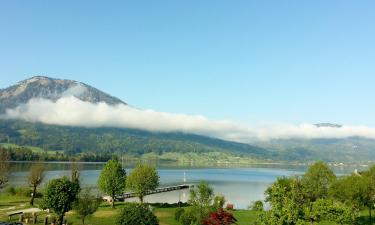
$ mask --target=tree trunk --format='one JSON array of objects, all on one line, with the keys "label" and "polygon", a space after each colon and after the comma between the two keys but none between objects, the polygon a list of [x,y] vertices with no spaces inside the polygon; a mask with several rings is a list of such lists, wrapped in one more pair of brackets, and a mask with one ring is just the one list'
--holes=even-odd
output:
[{"label": "tree trunk", "polygon": [[36,193],[36,187],[34,184],[31,198],[30,203],[31,206],[34,206],[34,200]]},{"label": "tree trunk", "polygon": [[57,225],[62,225],[63,224],[64,216],[65,215],[59,215],[57,222]]},{"label": "tree trunk", "polygon": [[111,199],[112,197],[112,208],[115,208],[115,194],[112,194]]},{"label": "tree trunk", "polygon": [[85,217],[82,217],[82,225],[86,224],[85,223]]},{"label": "tree trunk", "polygon": [[370,205],[369,208],[369,224],[372,225],[372,205]]},{"label": "tree trunk", "polygon": [[142,205],[143,203],[143,196],[139,196],[139,198]]}]

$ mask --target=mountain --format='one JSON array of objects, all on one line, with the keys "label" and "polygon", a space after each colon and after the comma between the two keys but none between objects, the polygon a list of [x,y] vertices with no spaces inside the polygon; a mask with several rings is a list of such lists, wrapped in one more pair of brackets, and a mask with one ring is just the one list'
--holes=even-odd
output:
[{"label": "mountain", "polygon": [[[0,120],[0,143],[10,143],[23,146],[33,146],[48,150],[64,151],[68,154],[78,154],[83,152],[110,153],[116,152],[140,155],[152,152],[160,154],[164,152],[178,152],[182,153],[193,152],[199,153],[206,152],[222,152],[264,159],[268,154],[266,149],[246,144],[222,140],[199,135],[181,133],[175,132],[167,133],[149,132],[135,129],[113,128],[92,128],[50,125],[39,123],[33,123],[20,120]],[[0,89],[0,114],[5,112],[7,108],[12,108],[16,107],[20,104],[26,103],[33,98],[39,98],[48,99],[55,101],[64,96],[74,96],[80,100],[93,103],[104,102],[110,105],[123,104],[127,105],[123,101],[86,84],[76,81],[50,78],[48,77],[36,76],[29,79],[25,80],[5,89]]]},{"label": "mountain", "polygon": [[[22,146],[33,146],[46,150],[63,151],[68,155],[94,152],[99,154],[126,153],[138,156],[149,153],[160,155],[167,153],[195,153],[200,154],[217,152],[239,156],[247,157],[258,160],[306,162],[318,160],[333,162],[375,162],[375,140],[357,137],[335,139],[331,138],[307,139],[302,138],[284,139],[276,139],[264,141],[255,141],[250,144],[233,142],[199,135],[175,132],[152,132],[134,129],[104,127],[100,128],[77,127],[71,126],[49,125],[41,123],[35,123],[18,120],[4,120],[0,121],[0,143],[14,144]],[[94,103],[104,102],[110,105],[127,104],[119,99],[81,82],[37,76],[20,82],[13,86],[0,90],[0,114],[4,113],[7,108],[13,108],[34,98],[43,98],[55,101],[62,97],[72,95],[83,101]],[[319,123],[314,125],[320,128],[341,128],[342,125],[331,123]]]},{"label": "mountain", "polygon": [[35,76],[31,78],[18,83],[5,89],[0,89],[0,114],[5,112],[6,108],[13,108],[23,103],[27,103],[31,98],[40,98],[49,99],[54,101],[64,96],[72,95],[81,100],[94,103],[100,102],[104,102],[111,105],[122,104],[126,104],[126,103],[95,88],[83,83],[71,80],[57,79],[40,76]]}]

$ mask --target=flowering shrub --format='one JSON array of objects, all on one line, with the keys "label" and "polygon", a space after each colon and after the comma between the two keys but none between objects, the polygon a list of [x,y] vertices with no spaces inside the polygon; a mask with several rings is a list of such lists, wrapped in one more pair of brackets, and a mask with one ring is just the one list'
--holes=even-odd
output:
[{"label": "flowering shrub", "polygon": [[236,224],[237,221],[232,214],[222,209],[220,209],[215,212],[211,213],[209,217],[204,220],[203,223],[205,225],[229,225]]}]

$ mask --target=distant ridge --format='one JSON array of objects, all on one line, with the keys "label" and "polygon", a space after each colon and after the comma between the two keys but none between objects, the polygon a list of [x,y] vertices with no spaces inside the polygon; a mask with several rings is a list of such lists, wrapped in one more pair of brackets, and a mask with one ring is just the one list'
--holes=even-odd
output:
[{"label": "distant ridge", "polygon": [[342,125],[331,123],[319,123],[314,125],[317,127],[326,127],[337,128],[341,128],[342,126]]}]

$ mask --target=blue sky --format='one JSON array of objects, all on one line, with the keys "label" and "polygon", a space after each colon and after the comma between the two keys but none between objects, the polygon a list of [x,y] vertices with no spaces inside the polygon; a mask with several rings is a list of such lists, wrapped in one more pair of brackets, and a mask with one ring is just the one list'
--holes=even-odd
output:
[{"label": "blue sky", "polygon": [[315,122],[333,122],[345,124],[375,126],[375,25],[375,1],[323,1],[204,1],[200,0],[182,1],[88,1],[24,1],[6,0],[0,2],[0,87],[5,87],[34,75],[40,75],[77,80],[94,86],[140,108],[149,108],[161,111],[203,115],[213,119],[225,119],[253,124],[279,122],[292,123]]}]

